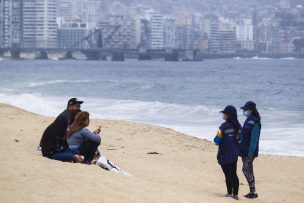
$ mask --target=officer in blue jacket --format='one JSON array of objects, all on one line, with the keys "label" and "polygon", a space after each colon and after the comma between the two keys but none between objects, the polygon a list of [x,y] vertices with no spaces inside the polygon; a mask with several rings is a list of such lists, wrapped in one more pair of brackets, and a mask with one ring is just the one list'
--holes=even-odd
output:
[{"label": "officer in blue jacket", "polygon": [[239,180],[237,174],[237,164],[239,152],[239,143],[241,131],[241,126],[237,118],[237,111],[235,107],[228,105],[224,110],[220,112],[223,113],[223,118],[225,121],[220,127],[215,138],[214,137],[214,142],[219,146],[218,149],[217,159],[219,164],[220,164],[225,175],[227,191],[227,197],[231,197],[238,200]]},{"label": "officer in blue jacket", "polygon": [[249,101],[240,109],[243,109],[243,115],[247,118],[243,125],[242,132],[242,141],[240,147],[240,156],[242,157],[243,165],[242,170],[246,178],[249,185],[250,191],[245,197],[250,199],[257,198],[258,194],[256,193],[255,184],[255,179],[253,171],[253,163],[254,159],[258,156],[259,148],[259,143],[261,128],[261,119],[256,107],[256,103]]}]

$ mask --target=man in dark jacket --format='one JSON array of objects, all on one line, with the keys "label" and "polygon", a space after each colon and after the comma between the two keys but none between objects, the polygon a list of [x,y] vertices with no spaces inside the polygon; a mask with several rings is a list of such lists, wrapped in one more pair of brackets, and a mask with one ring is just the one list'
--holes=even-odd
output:
[{"label": "man in dark jacket", "polygon": [[54,122],[47,127],[43,134],[40,142],[40,146],[42,151],[43,156],[50,158],[59,160],[64,161],[73,161],[74,157],[73,153],[67,152],[68,148],[65,137],[68,127],[74,119],[75,115],[79,111],[81,107],[82,101],[77,100],[77,98],[71,98],[68,102],[67,109],[62,112],[55,120]]}]

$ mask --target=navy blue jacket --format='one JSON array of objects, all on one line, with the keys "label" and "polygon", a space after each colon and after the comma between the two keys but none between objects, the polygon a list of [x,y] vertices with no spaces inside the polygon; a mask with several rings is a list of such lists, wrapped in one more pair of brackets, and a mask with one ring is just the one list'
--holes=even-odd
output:
[{"label": "navy blue jacket", "polygon": [[240,129],[238,133],[236,133],[234,128],[232,124],[228,122],[224,122],[220,127],[220,130],[216,137],[215,136],[214,142],[219,145],[217,157],[218,163],[221,165],[226,165],[234,163],[236,163],[238,159],[239,151],[239,143],[241,130],[241,126],[238,128]]},{"label": "navy blue jacket", "polygon": [[261,128],[261,124],[260,119],[256,118],[256,117],[252,115],[248,117],[244,123],[242,130],[242,141],[240,145],[240,156],[245,157],[243,156],[250,157],[257,157],[259,152],[259,141]]}]

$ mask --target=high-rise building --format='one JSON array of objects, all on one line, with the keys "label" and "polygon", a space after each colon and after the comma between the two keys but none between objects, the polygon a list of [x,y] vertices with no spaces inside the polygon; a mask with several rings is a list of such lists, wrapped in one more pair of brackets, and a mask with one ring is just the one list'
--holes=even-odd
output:
[{"label": "high-rise building", "polygon": [[164,48],[176,48],[176,26],[175,21],[177,21],[173,18],[165,18],[164,23]]},{"label": "high-rise building", "polygon": [[75,3],[79,3],[81,1],[77,0],[58,0],[57,11],[57,17],[62,18],[66,21],[74,20],[75,16],[73,16],[73,10]]},{"label": "high-rise building", "polygon": [[102,18],[101,11],[101,0],[83,0],[83,4],[81,5],[83,10],[81,13],[81,21],[84,22],[85,22],[92,28],[96,27],[96,25],[100,22]]},{"label": "high-rise building", "polygon": [[57,6],[57,12],[58,12],[57,16],[58,18],[62,18],[65,22],[74,22],[72,21],[85,23],[91,28],[95,28],[97,24],[101,21],[102,17],[102,11],[101,13],[102,5],[102,1],[100,0],[58,0],[59,2]]},{"label": "high-rise building", "polygon": [[236,36],[235,25],[227,19],[220,19],[219,30],[219,36],[221,51],[221,53],[229,54],[231,53],[235,53],[236,49]]},{"label": "high-rise building", "polygon": [[35,6],[36,4],[36,0],[24,0],[23,9],[23,26],[22,31],[23,29],[23,42],[22,40],[23,45],[21,46],[29,48],[36,47],[36,10]]},{"label": "high-rise building", "polygon": [[150,21],[146,19],[139,16],[136,16],[135,21],[135,43],[137,48],[145,49],[149,49],[150,47]]},{"label": "high-rise building", "polygon": [[267,53],[269,52],[270,38],[270,28],[269,28],[266,26],[260,26],[258,32],[259,30],[259,36],[257,50],[258,51],[262,53]]},{"label": "high-rise building", "polygon": [[210,53],[217,53],[221,52],[221,47],[219,35],[219,20],[217,16],[209,16],[209,17],[205,19],[206,27],[209,29],[207,30],[208,36],[208,40],[209,38],[208,44],[208,48]]},{"label": "high-rise building", "polygon": [[163,49],[164,47],[164,16],[161,14],[156,13],[152,13],[151,16],[150,20],[151,28],[151,39],[150,46],[151,44],[151,49]]},{"label": "high-rise building", "polygon": [[144,50],[146,49],[150,49],[151,47],[151,17],[154,12],[155,11],[151,8],[147,6],[139,5],[135,5],[137,6],[134,6],[128,11],[130,16],[135,16],[135,39],[136,47]]},{"label": "high-rise building", "polygon": [[7,41],[7,36],[6,38],[8,31],[7,32],[8,26],[8,1],[2,0],[0,0],[0,48],[4,48],[7,47],[5,41]]},{"label": "high-rise building", "polygon": [[4,20],[3,22],[4,18],[4,1],[2,0],[0,0],[0,49],[4,47],[4,31],[3,33],[4,27]]},{"label": "high-rise building", "polygon": [[253,35],[254,31],[252,23],[252,19],[243,19],[241,22],[236,25],[236,39],[238,42],[240,49],[245,50],[251,51],[254,50],[254,37]]},{"label": "high-rise building", "polygon": [[190,23],[186,20],[179,20],[177,23],[175,36],[176,38],[176,47],[182,49],[191,49],[192,41],[192,27]]},{"label": "high-rise building", "polygon": [[2,6],[3,8],[2,3],[0,0],[0,12],[1,10],[0,15],[0,48],[1,50],[4,46],[4,42],[3,44],[4,41],[3,30],[3,18],[4,16],[2,10],[3,12]]},{"label": "high-rise building", "polygon": [[23,35],[23,47],[30,48],[57,48],[57,27],[56,18],[57,4],[57,0],[23,0],[23,25],[22,29]]},{"label": "high-rise building", "polygon": [[236,39],[239,41],[252,41],[253,39],[253,29],[252,20],[250,19],[243,19],[240,23],[236,25]]},{"label": "high-rise building", "polygon": [[272,27],[271,30],[271,34],[270,32],[271,37],[271,41],[270,52],[272,54],[280,54],[281,50],[282,39],[281,38],[281,33],[279,29],[275,27]]},{"label": "high-rise building", "polygon": [[22,25],[22,0],[0,0],[0,47],[5,48],[19,48],[20,46],[21,41],[22,37],[22,29],[21,31]]}]

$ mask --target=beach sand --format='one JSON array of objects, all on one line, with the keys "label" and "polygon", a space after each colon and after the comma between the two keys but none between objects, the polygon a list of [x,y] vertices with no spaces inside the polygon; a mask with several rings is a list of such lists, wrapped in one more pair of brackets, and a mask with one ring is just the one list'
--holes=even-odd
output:
[{"label": "beach sand", "polygon": [[[55,119],[38,115],[4,104],[0,104],[0,123],[1,127],[0,136],[0,202],[113,202],[117,203],[124,202],[154,202],[158,203],[177,202],[187,203],[198,202],[235,202],[236,200],[224,197],[226,190],[223,173],[216,160],[217,146],[207,141],[185,135],[166,128],[123,121],[99,120],[92,120],[89,128],[93,130],[102,125],[102,143],[99,149],[105,156],[127,172],[131,173],[134,177],[128,177],[112,172],[105,171],[96,165],[90,165],[67,163],[52,160],[42,157],[40,152],[36,149],[40,140],[42,131]],[[247,200],[243,197],[248,191],[247,183],[241,171],[241,159],[238,163],[238,173],[240,180],[240,202],[259,202],[272,203],[284,202],[297,203],[304,202],[304,158],[296,157],[260,155],[254,162],[255,167],[256,185],[259,196],[257,200]],[[157,152],[161,154],[147,154],[150,152]]]}]

